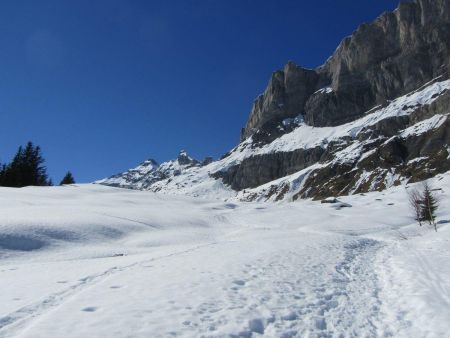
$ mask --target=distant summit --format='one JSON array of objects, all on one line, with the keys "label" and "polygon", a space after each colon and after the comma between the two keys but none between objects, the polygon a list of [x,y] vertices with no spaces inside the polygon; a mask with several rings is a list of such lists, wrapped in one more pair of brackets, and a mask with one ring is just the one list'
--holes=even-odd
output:
[{"label": "distant summit", "polygon": [[[149,189],[154,183],[180,175],[184,173],[186,169],[193,167],[198,167],[202,166],[202,163],[188,155],[187,151],[181,150],[176,160],[172,160],[159,164],[154,159],[149,159],[143,162],[136,167],[110,177],[94,182],[100,184],[133,189]],[[213,158],[207,158],[210,164]]]},{"label": "distant summit", "polygon": [[199,163],[198,161],[189,156],[187,152],[185,150],[181,150],[177,158],[178,164],[187,166],[188,165],[198,165]]}]

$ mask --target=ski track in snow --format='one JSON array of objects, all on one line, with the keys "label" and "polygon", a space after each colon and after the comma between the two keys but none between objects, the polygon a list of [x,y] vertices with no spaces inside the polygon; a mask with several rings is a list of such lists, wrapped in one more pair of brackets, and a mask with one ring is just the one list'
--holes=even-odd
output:
[{"label": "ski track in snow", "polygon": [[[77,284],[73,285],[68,288],[56,293],[47,296],[35,303],[31,304],[0,318],[0,337],[4,337],[13,336],[26,326],[29,322],[42,315],[61,304],[69,298],[76,297],[77,294],[83,291],[87,288],[92,287],[117,273],[122,273],[134,267],[166,258],[187,253],[205,246],[213,245],[216,243],[210,243],[204,245],[198,246],[179,252],[172,253],[166,256],[154,258],[136,262],[129,265],[119,267],[115,266],[101,273],[80,278]],[[95,307],[89,307],[84,310],[90,312],[95,312]]]}]

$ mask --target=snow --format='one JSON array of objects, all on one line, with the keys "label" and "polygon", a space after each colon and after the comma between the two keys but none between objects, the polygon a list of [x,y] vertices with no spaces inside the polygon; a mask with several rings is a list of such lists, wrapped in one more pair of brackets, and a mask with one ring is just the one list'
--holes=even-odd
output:
[{"label": "snow", "polygon": [[360,176],[358,180],[355,184],[353,190],[352,188],[352,193],[353,193],[358,190],[361,185],[367,182],[372,174],[371,172],[368,172],[364,170]]},{"label": "snow", "polygon": [[424,120],[417,123],[412,126],[407,128],[401,133],[401,137],[406,138],[411,136],[418,135],[428,132],[430,130],[436,129],[443,125],[446,121],[449,115],[445,115],[437,114],[429,118]]},{"label": "snow", "polygon": [[282,122],[283,126],[288,126],[293,124],[295,125],[299,125],[303,123],[304,123],[304,117],[301,115],[298,116],[293,118],[288,118],[283,120]]},{"label": "snow", "polygon": [[418,157],[411,160],[406,163],[409,165],[416,163],[417,163],[428,160],[429,158],[428,156],[424,156],[422,157]]},{"label": "snow", "polygon": [[326,87],[322,88],[313,93],[314,94],[328,94],[333,92],[333,91],[332,87]]},{"label": "snow", "polygon": [[394,187],[385,191],[342,197],[337,204],[303,200],[293,203],[256,203],[228,202],[158,194],[147,191],[127,190],[90,184],[59,187],[0,188],[0,337],[356,337],[446,337],[450,331],[450,222],[450,173],[436,176],[430,183],[439,189],[438,233],[426,225],[419,227],[410,216],[405,186]]}]

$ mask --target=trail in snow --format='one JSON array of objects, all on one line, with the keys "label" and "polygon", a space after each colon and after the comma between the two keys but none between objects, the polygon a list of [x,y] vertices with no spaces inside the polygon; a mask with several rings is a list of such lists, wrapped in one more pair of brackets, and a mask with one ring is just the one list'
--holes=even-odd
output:
[{"label": "trail in snow", "polygon": [[[121,267],[114,267],[99,275],[86,277],[67,290],[49,296],[39,302],[14,313],[17,320],[0,330],[0,336],[13,336],[19,333],[23,336],[68,335],[65,331],[70,322],[81,320],[85,323],[83,330],[77,330],[75,336],[93,334],[86,313],[100,313],[104,315],[130,319],[130,308],[122,309],[121,304],[133,303],[132,317],[146,312],[145,321],[140,323],[141,331],[138,335],[165,337],[174,332],[193,337],[204,334],[212,336],[236,335],[249,338],[254,334],[263,334],[267,336],[328,335],[352,332],[358,335],[370,335],[376,332],[374,324],[366,320],[376,316],[377,306],[369,307],[361,313],[369,304],[377,304],[378,300],[366,289],[375,283],[371,267],[363,263],[376,241],[348,239],[344,235],[336,245],[330,245],[328,236],[299,232],[290,242],[285,239],[286,232],[279,233],[265,230],[257,236],[242,233],[226,242],[203,246],[158,258],[145,260]],[[245,264],[241,266],[233,266],[233,259],[218,267],[215,259],[208,260],[204,257],[217,255],[243,260]],[[118,336],[126,335],[129,329],[128,325],[116,325]],[[184,272],[176,278],[171,277],[172,271],[167,271],[166,266]],[[96,333],[101,336],[111,331],[111,323]],[[316,244],[300,249],[305,237]],[[318,263],[316,256],[325,256],[320,250],[327,250],[327,260]],[[248,253],[241,251],[244,242]],[[141,278],[150,273],[154,278]],[[140,299],[144,294],[151,299]],[[160,295],[164,295],[165,301],[161,302]],[[285,247],[280,250],[281,241]],[[94,318],[93,325],[99,320]],[[150,295],[147,288],[153,291]]]},{"label": "trail in snow", "polygon": [[[146,264],[158,260],[187,253],[198,249],[203,246],[197,246],[192,248],[178,252],[174,252],[165,256],[146,259],[142,261],[138,261],[128,265],[120,266],[114,266],[100,273],[83,277],[79,279],[76,283],[67,288],[55,293],[46,296],[42,299],[36,302],[21,308],[0,318],[0,337],[13,336],[23,328],[31,321],[35,318],[41,316],[53,308],[61,304],[69,298],[73,298],[77,293],[81,292],[87,288],[91,287],[105,279],[111,277],[117,273],[122,273],[138,265]],[[67,281],[60,281],[57,283],[65,284]],[[214,243],[204,245],[213,245]]]}]

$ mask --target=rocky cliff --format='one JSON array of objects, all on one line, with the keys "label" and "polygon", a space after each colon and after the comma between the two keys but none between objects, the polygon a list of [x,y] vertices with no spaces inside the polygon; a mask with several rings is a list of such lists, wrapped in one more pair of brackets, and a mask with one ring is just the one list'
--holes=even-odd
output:
[{"label": "rocky cliff", "polygon": [[352,35],[344,39],[325,64],[313,70],[305,69],[290,62],[282,70],[274,72],[264,93],[255,100],[247,123],[241,134],[241,141],[250,136],[258,130],[270,129],[272,125],[288,118],[303,115],[306,123],[312,126],[334,126],[354,120],[373,107],[411,91],[438,76],[447,72],[449,68],[450,32],[450,0],[418,0],[410,3],[403,3],[393,12],[386,12],[372,23],[360,25]]}]

